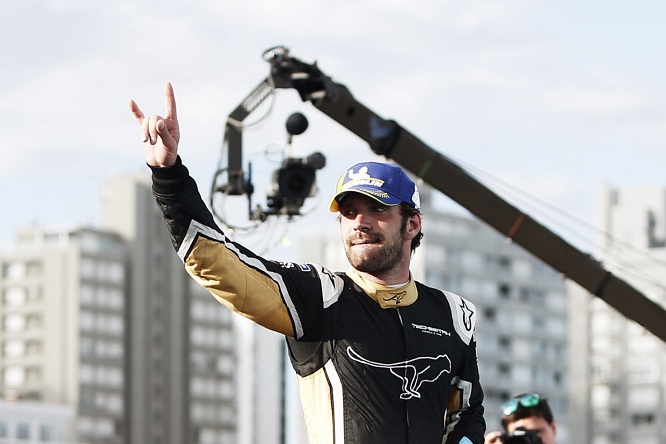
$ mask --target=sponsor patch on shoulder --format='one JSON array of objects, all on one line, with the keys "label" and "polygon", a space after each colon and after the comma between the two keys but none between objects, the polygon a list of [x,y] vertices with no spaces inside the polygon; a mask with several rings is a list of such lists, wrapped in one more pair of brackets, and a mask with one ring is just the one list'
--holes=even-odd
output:
[{"label": "sponsor patch on shoulder", "polygon": [[308,264],[304,264],[289,262],[278,262],[283,268],[288,269],[294,268],[296,267],[300,269],[300,270],[304,272],[308,272],[312,271],[312,267]]}]

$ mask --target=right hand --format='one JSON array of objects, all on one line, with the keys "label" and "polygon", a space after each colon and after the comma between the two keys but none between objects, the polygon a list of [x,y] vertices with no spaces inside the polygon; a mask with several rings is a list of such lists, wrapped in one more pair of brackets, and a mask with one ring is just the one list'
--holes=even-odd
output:
[{"label": "right hand", "polygon": [[498,431],[494,431],[487,433],[484,437],[484,444],[497,444],[501,443],[500,437],[502,433]]},{"label": "right hand", "polygon": [[165,85],[166,112],[164,117],[157,115],[146,117],[134,101],[130,100],[129,105],[131,111],[141,126],[141,140],[143,144],[145,158],[148,165],[155,167],[166,167],[174,165],[176,161],[180,136],[176,110],[176,104],[172,86],[168,81]]}]

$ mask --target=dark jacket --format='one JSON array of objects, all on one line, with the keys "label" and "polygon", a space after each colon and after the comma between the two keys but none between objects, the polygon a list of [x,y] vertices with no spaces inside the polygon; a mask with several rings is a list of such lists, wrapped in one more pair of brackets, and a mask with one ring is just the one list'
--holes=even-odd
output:
[{"label": "dark jacket", "polygon": [[382,444],[399,443],[422,444],[482,444],[485,428],[474,335],[476,312],[472,303],[452,293],[431,288],[412,280],[402,288],[387,288],[366,281],[352,270],[345,273],[334,273],[316,264],[293,264],[266,260],[226,237],[201,199],[195,183],[180,161],[170,168],[153,168],[153,191],[171,233],[172,241],[189,274],[224,305],[263,326],[286,335],[292,364],[297,374],[310,444]]}]

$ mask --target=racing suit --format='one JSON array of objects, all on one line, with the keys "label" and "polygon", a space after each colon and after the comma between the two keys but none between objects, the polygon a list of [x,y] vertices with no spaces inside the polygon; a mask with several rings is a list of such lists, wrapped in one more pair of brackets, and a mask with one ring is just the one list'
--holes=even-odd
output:
[{"label": "racing suit", "polygon": [[476,309],[472,303],[452,293],[431,288],[413,280],[399,288],[384,287],[365,280],[352,269],[344,273],[334,273],[318,265],[285,263],[266,260],[225,236],[200,197],[196,184],[179,158],[173,167],[153,168],[153,192],[170,231],[173,244],[190,275],[222,304],[261,325],[286,336],[291,363],[296,373],[310,444],[385,444],[398,443],[421,444],[481,444],[485,428],[482,402],[483,394],[479,381],[475,336]]}]

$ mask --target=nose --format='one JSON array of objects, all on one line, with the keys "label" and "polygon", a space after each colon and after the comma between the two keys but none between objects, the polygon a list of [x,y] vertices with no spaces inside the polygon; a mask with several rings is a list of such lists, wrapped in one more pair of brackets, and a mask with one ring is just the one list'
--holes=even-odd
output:
[{"label": "nose", "polygon": [[360,211],[356,214],[353,223],[353,229],[356,231],[368,232],[371,228],[370,219],[364,212]]}]

